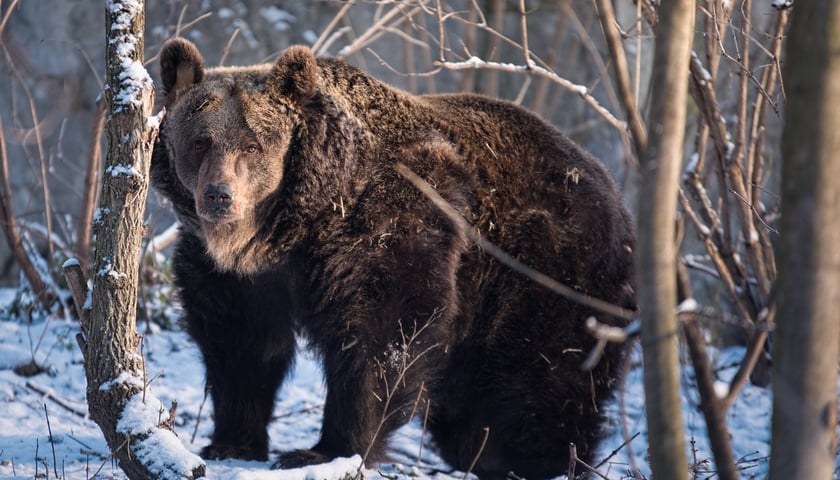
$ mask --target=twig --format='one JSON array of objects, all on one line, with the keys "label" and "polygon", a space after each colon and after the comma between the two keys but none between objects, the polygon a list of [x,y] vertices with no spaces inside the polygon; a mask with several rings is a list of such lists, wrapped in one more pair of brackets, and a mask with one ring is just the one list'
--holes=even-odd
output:
[{"label": "twig", "polygon": [[[740,33],[740,44],[741,48],[739,54],[740,67],[739,65],[740,75],[738,90],[737,117],[735,140],[733,152],[729,159],[731,165],[736,165],[740,166],[745,155],[747,126],[748,83],[749,83],[748,75],[750,71],[750,51],[749,47],[750,41],[750,32],[751,24],[750,20],[745,12],[750,10],[751,0],[742,0],[741,7],[742,19]],[[735,42],[736,49],[739,42]],[[751,174],[746,177],[751,179]]]},{"label": "twig", "polygon": [[36,386],[30,382],[25,382],[25,387],[44,397],[51,400],[67,411],[81,418],[86,418],[87,416],[86,412],[78,410],[70,405],[64,400],[58,397],[52,392],[48,391]]},{"label": "twig", "polygon": [[438,26],[439,40],[439,61],[443,62],[446,61],[445,56],[445,30],[443,22],[442,9],[440,0],[436,0],[436,17]]},{"label": "twig", "polygon": [[57,459],[55,449],[55,444],[52,432],[46,403],[43,403],[44,411],[47,425],[48,429],[49,441],[51,447],[53,459],[53,464],[54,472],[56,479],[60,478],[57,471]]},{"label": "twig", "polygon": [[522,48],[524,56],[525,62],[525,66],[529,69],[532,62],[530,56],[530,52],[528,44],[527,12],[525,4],[525,0],[519,0],[519,8],[521,29],[522,39]]},{"label": "twig", "polygon": [[9,6],[8,6],[5,14],[0,22],[0,34],[1,36],[5,27],[12,12],[16,7],[20,0],[12,0]]},{"label": "twig", "polygon": [[87,163],[82,201],[82,211],[77,224],[77,242],[76,255],[82,266],[82,270],[86,270],[89,262],[92,217],[96,207],[100,181],[100,175],[102,159],[101,148],[102,134],[106,115],[104,97],[100,96],[97,102],[97,113],[89,139]]},{"label": "twig", "polygon": [[312,44],[311,49],[318,55],[323,55],[325,52],[325,42],[330,33],[346,14],[349,9],[355,4],[355,0],[347,0],[337,14],[333,18],[330,22],[324,29],[318,39]]},{"label": "twig", "polygon": [[608,477],[607,477],[594,468],[584,461],[577,457],[576,462],[576,463],[582,466],[588,471],[593,474],[605,480],[609,480]]},{"label": "twig", "polygon": [[418,451],[417,464],[422,467],[422,454],[425,437],[427,432],[427,428],[430,411],[430,399],[427,398],[425,402],[426,404],[423,420],[421,432],[420,442]]},{"label": "twig", "polygon": [[[702,224],[681,188],[679,192],[679,200],[684,210],[697,227],[698,234],[706,249],[739,315],[745,319],[753,319],[749,305],[745,300],[736,282],[736,275],[743,270],[738,260],[726,246],[726,241],[722,233],[725,229],[723,221],[719,218],[696,172],[692,172],[684,181],[689,190],[701,206],[699,212],[706,224]],[[723,252],[729,252],[725,257]],[[737,278],[743,278],[739,274]]]},{"label": "twig", "polygon": [[421,10],[421,7],[415,7],[407,12],[403,12],[399,3],[370,27],[350,44],[344,47],[338,52],[338,56],[343,57],[347,57],[355,53],[371,43],[381,36],[384,32],[381,29],[398,14],[403,13],[402,17],[395,20],[388,26],[393,28],[398,26],[410,16]]},{"label": "twig", "polygon": [[[485,44],[482,55],[490,61],[498,61],[501,48],[501,41],[508,41],[521,49],[520,45],[501,33],[503,31],[507,5],[507,0],[492,0],[486,3],[492,8],[490,17],[492,25],[484,31],[496,33],[489,38],[489,44]],[[497,96],[500,94],[499,87],[499,70],[491,69],[485,73],[480,84],[481,93],[492,96]]]},{"label": "twig", "polygon": [[[556,69],[561,53],[566,54],[563,51],[563,44],[565,37],[566,24],[569,17],[561,12],[558,16],[554,28],[554,33],[548,49],[548,55],[545,61],[549,69],[554,70]],[[533,110],[544,115],[549,115],[546,110],[549,87],[553,82],[545,77],[540,77],[535,90],[530,107]]]},{"label": "twig", "polygon": [[567,479],[573,480],[575,477],[575,471],[576,463],[578,459],[577,455],[576,446],[574,443],[569,443],[569,464],[567,472]]},{"label": "twig", "polygon": [[184,8],[179,18],[178,22],[174,36],[180,36],[182,31],[187,30],[191,28],[198,23],[209,17],[213,15],[213,12],[207,12],[186,23],[187,24],[182,24],[183,14],[185,10],[189,3],[185,3]]},{"label": "twig", "polygon": [[583,370],[590,370],[595,367],[602,355],[605,348],[609,342],[620,343],[626,342],[630,338],[636,336],[640,333],[640,324],[636,320],[625,328],[616,327],[598,322],[594,317],[588,317],[585,324],[587,329],[597,340],[596,344],[585,359],[580,368]]},{"label": "twig", "polygon": [[[647,143],[647,133],[637,105],[637,99],[631,87],[629,71],[625,54],[617,26],[617,21],[611,0],[597,0],[596,4],[601,25],[612,60],[613,70],[620,97],[628,122],[629,129],[633,140],[637,157],[641,156],[646,149]],[[637,57],[642,56],[637,51]]]},{"label": "twig", "polygon": [[641,432],[636,432],[608,454],[607,456],[594,467],[594,469],[598,469],[608,462],[611,458],[618,454],[624,447],[629,445],[633,440],[639,436]]},{"label": "twig", "polygon": [[725,418],[727,407],[716,395],[714,387],[714,378],[705,349],[705,341],[696,321],[689,320],[682,322],[683,330],[694,370],[701,401],[700,409],[703,413],[717,469],[718,474],[722,479],[733,480],[738,478]]},{"label": "twig", "polygon": [[465,480],[473,470],[484,450],[489,436],[489,427],[483,427],[484,435],[482,442],[469,467],[462,478]]},{"label": "twig", "polygon": [[[750,182],[752,205],[760,205],[762,192],[761,184],[764,174],[764,146],[765,142],[764,127],[766,123],[767,113],[766,102],[763,98],[756,96],[753,109],[751,140],[747,162],[752,166],[752,175]],[[766,68],[762,75],[760,88],[767,93],[774,91],[777,83],[781,84],[781,80],[779,60],[781,52],[783,33],[789,17],[789,10],[778,11],[773,37],[772,47],[769,53],[773,62],[772,67]],[[776,277],[775,266],[772,253],[772,247],[764,232],[760,232],[759,241],[766,260],[761,261],[762,271],[754,273],[759,279],[762,294],[766,297],[769,291],[765,284]],[[761,212],[756,212],[760,221],[769,228],[760,215]]]},{"label": "twig", "polygon": [[[38,115],[34,97],[28,85],[18,70],[10,54],[4,45],[0,44],[7,61],[8,66],[10,70],[17,79],[23,91],[29,108],[29,112],[33,123],[32,130],[35,137],[35,143],[38,152],[39,168],[39,172],[41,176],[41,186],[45,209],[45,220],[47,231],[47,244],[49,252],[49,257],[53,258],[52,231],[52,219],[50,205],[50,195],[46,173],[46,156],[44,150],[44,146],[41,129],[41,122]],[[0,123],[0,130],[2,126]]]},{"label": "twig", "polygon": [[139,334],[137,336],[139,344],[139,349],[141,361],[143,384],[141,399],[142,403],[146,404],[146,393],[149,387],[150,383],[148,379],[146,362],[145,351],[145,335]]},{"label": "twig", "polygon": [[241,30],[241,28],[237,26],[232,33],[229,38],[223,50],[221,57],[219,61],[219,66],[223,66],[226,60],[226,59],[230,52],[231,46]]},{"label": "twig", "polygon": [[729,387],[727,394],[723,401],[727,408],[731,406],[737,396],[747,381],[759,360],[764,352],[764,347],[768,332],[772,326],[775,318],[776,306],[774,302],[770,302],[770,307],[759,313],[756,325],[763,328],[759,329],[752,337],[747,347],[747,351],[739,366],[738,370],[731,381]]},{"label": "twig", "polygon": [[551,278],[518,261],[500,248],[482,237],[463,217],[424,180],[402,163],[397,163],[394,168],[422,193],[460,230],[481,248],[503,264],[514,270],[553,292],[566,298],[601,312],[627,320],[632,320],[635,316],[634,312],[617,306],[597,298],[582,293],[558,282]]},{"label": "twig", "polygon": [[209,385],[205,385],[204,394],[197,413],[195,426],[191,436],[190,443],[192,444],[194,443],[198,428],[199,428],[201,419],[202,411],[205,405],[211,387]]},{"label": "twig", "polygon": [[[41,475],[40,477],[38,472],[39,460],[39,455],[40,445],[39,440],[36,436],[36,440],[35,459],[34,457],[36,467],[35,474],[35,478],[41,478]],[[46,475],[48,475],[48,469],[46,469]]]},{"label": "twig", "polygon": [[154,236],[147,244],[147,255],[153,255],[162,251],[174,242],[178,238],[179,234],[180,223],[176,221],[159,234]]},{"label": "twig", "polygon": [[72,296],[81,327],[81,331],[76,337],[77,342],[84,358],[87,354],[86,333],[89,324],[89,311],[87,308],[87,302],[88,290],[83,271],[79,262],[74,259],[70,259],[64,263],[62,268]]},{"label": "twig", "polygon": [[27,281],[44,309],[49,311],[54,303],[55,299],[29,257],[25,250],[12,204],[12,191],[9,180],[9,169],[3,123],[0,117],[0,220],[2,228],[12,252]]}]

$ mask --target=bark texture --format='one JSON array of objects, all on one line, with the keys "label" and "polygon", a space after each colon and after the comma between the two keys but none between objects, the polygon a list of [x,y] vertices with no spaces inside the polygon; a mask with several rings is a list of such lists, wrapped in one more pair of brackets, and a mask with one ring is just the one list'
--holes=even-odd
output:
[{"label": "bark texture", "polygon": [[840,300],[840,186],[837,180],[840,176],[840,132],[836,129],[840,116],[840,2],[833,0],[816,0],[796,3],[792,13],[784,75],[787,94],[784,132],[782,139],[783,168],[782,175],[782,217],[779,255],[778,323],[775,335],[774,396],[770,477],[774,479],[803,478],[831,478],[837,449],[837,396],[838,356],[840,352],[840,321],[837,310]]},{"label": "bark texture", "polygon": [[688,477],[688,471],[680,401],[676,306],[677,300],[676,276],[677,246],[675,238],[675,216],[679,177],[683,155],[688,73],[694,22],[695,3],[690,0],[676,0],[661,3],[660,20],[655,30],[656,39],[652,83],[653,94],[647,130],[649,135],[647,149],[640,159],[641,182],[638,221],[638,249],[639,279],[637,283],[642,329],[642,342],[644,362],[644,381],[652,473],[655,478],[679,479]]},{"label": "bark texture", "polygon": [[[96,243],[91,311],[84,326],[86,341],[82,341],[87,381],[87,398],[91,417],[100,427],[114,456],[125,473],[132,479],[173,478],[191,479],[204,475],[204,464],[187,463],[185,471],[178,471],[178,462],[171,462],[164,468],[151,464],[148,453],[139,452],[144,440],[155,433],[156,429],[132,430],[119,423],[133,397],[140,396],[145,402],[144,365],[138,348],[140,337],[135,330],[139,255],[145,230],[143,219],[152,149],[157,133],[156,121],[149,121],[154,103],[154,86],[142,65],[144,14],[142,1],[106,2],[107,83],[106,96],[108,115],[106,126],[108,144],[100,206],[94,218]],[[168,452],[159,452],[158,459],[178,457]]]}]

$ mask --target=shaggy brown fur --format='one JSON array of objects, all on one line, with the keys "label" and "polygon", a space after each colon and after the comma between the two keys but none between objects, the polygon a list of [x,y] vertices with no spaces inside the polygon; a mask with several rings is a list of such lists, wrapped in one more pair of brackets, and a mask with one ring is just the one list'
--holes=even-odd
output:
[{"label": "shaggy brown fur", "polygon": [[485,236],[521,261],[586,294],[632,309],[632,226],[611,180],[597,161],[535,115],[509,103],[473,95],[414,96],[392,88],[336,59],[317,59],[305,47],[290,47],[274,64],[237,68],[206,68],[194,45],[177,38],[164,45],[161,62],[167,113],[152,164],[153,184],[171,200],[183,226],[173,261],[187,328],[202,350],[214,407],[215,431],[204,456],[265,459],[268,451],[267,427],[276,393],[293,360],[296,332],[304,336],[323,361],[327,390],[321,438],[311,449],[280,454],[278,467],[324,462],[334,457],[368,453],[368,464],[385,459],[387,437],[408,419],[417,401],[430,401],[429,429],[444,459],[457,469],[469,468],[489,428],[487,443],[473,470],[481,476],[504,476],[509,470],[530,478],[556,476],[567,470],[569,442],[575,443],[582,458],[589,458],[600,436],[600,406],[613,392],[623,349],[612,345],[592,372],[580,371],[580,364],[595,343],[583,326],[590,314],[610,324],[623,324],[547,291],[496,262],[455,229],[432,204],[393,169],[401,161],[427,181]]}]

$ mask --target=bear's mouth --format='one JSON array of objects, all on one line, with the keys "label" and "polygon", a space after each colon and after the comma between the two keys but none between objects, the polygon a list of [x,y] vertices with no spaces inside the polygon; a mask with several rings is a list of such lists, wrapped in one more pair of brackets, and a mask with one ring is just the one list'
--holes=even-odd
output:
[{"label": "bear's mouth", "polygon": [[222,225],[236,222],[242,219],[243,213],[236,202],[218,205],[211,204],[200,200],[196,201],[195,208],[197,214],[203,224],[212,226],[215,225]]},{"label": "bear's mouth", "polygon": [[197,213],[203,224],[220,225],[235,222],[241,217],[228,209],[208,208],[197,210]]}]

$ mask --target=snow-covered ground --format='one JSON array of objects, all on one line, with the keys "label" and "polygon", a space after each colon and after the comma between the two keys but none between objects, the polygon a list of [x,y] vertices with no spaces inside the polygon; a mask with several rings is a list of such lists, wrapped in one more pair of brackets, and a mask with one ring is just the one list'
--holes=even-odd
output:
[{"label": "snow-covered ground", "polygon": [[[126,477],[109,458],[107,446],[97,425],[87,417],[82,359],[74,338],[79,329],[74,320],[51,319],[28,324],[14,321],[0,321],[0,478],[122,479]],[[177,399],[176,433],[189,451],[197,452],[206,444],[212,428],[209,403],[204,405],[203,369],[197,349],[181,330],[162,330],[141,324],[139,330],[146,335],[144,350],[151,391],[168,406]],[[306,354],[299,356],[294,373],[278,395],[274,419],[270,429],[271,449],[281,450],[310,447],[318,438],[324,391],[319,366]],[[598,470],[608,479],[629,478],[630,454],[645,477],[650,475],[646,460],[646,430],[640,367],[633,365],[623,397],[626,433],[637,436],[626,447],[618,401],[609,407],[608,438],[602,443],[602,460],[618,449]],[[740,458],[743,478],[765,478],[768,465],[771,407],[770,391],[747,385],[728,415],[736,458]],[[451,471],[434,453],[432,446],[422,446],[422,428],[415,423],[400,430],[391,442],[396,463],[365,470],[366,478],[463,478],[463,473]],[[207,461],[209,479],[335,479],[358,469],[359,459],[341,459],[320,468],[283,471],[269,471],[270,463],[234,461]],[[691,378],[691,368],[684,368],[684,417],[692,461],[698,478],[710,478],[714,467]],[[743,352],[738,348],[715,352],[721,379],[728,380]],[[14,372],[14,368],[33,360],[47,371],[27,378]],[[0,289],[0,306],[8,304],[15,292]]]}]

